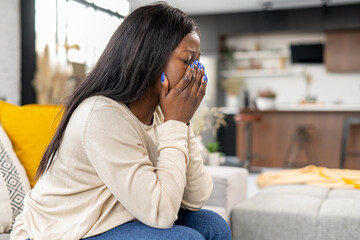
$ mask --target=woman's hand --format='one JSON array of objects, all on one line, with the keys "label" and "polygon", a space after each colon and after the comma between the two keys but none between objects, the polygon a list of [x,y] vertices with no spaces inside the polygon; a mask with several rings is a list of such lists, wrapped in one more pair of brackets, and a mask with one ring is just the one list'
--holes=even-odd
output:
[{"label": "woman's hand", "polygon": [[188,124],[199,106],[205,94],[206,90],[207,81],[206,76],[204,79],[204,70],[195,67],[191,64],[187,69],[184,75],[178,83],[169,91],[169,83],[166,75],[161,87],[160,104],[162,111],[164,115],[164,121],[175,120],[183,122]]}]

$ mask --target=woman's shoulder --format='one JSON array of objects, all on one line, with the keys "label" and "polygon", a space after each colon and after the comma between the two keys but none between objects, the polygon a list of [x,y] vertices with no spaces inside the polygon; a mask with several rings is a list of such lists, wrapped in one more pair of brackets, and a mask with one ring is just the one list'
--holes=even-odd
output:
[{"label": "woman's shoulder", "polygon": [[[84,123],[88,122],[92,118],[98,116],[105,116],[109,115],[114,116],[119,120],[124,119],[125,122],[127,118],[128,119],[126,111],[126,105],[117,102],[111,99],[104,96],[93,96],[83,100],[74,112],[72,116],[72,122]],[[107,118],[99,118],[105,120]]]},{"label": "woman's shoulder", "polygon": [[85,120],[80,122],[85,125],[83,125],[83,129],[84,134],[88,136],[90,135],[94,136],[103,135],[110,136],[114,135],[125,137],[132,137],[136,136],[141,135],[141,127],[139,127],[138,121],[125,104],[117,102],[115,100],[108,98],[104,96],[93,96],[86,99],[80,104],[79,109],[81,112],[88,111],[83,116],[79,116]]},{"label": "woman's shoulder", "polygon": [[93,96],[86,99],[80,104],[86,106],[91,107],[91,110],[114,110],[123,111],[127,108],[125,104],[117,102],[116,101],[112,99],[101,95],[96,95],[98,96]]}]

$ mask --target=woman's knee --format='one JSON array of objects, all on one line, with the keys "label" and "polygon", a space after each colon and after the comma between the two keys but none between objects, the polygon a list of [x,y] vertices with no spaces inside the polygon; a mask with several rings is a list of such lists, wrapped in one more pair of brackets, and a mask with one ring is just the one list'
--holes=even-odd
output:
[{"label": "woman's knee", "polygon": [[209,225],[208,232],[208,238],[205,239],[216,239],[227,240],[232,238],[232,235],[229,224],[224,220],[225,219],[215,212],[208,210],[203,209],[205,210],[201,210],[205,216]]},{"label": "woman's knee", "polygon": [[224,240],[231,239],[231,231],[229,226],[227,222],[218,214],[212,211],[203,209],[199,211],[180,210],[179,215],[179,220],[176,224],[187,226],[196,230],[202,234],[206,239],[219,239]]},{"label": "woman's knee", "polygon": [[184,226],[173,225],[172,229],[175,233],[172,237],[171,239],[176,239],[181,240],[185,239],[200,240],[205,240],[204,236],[202,234],[195,230],[191,228]]},{"label": "woman's knee", "polygon": [[112,229],[106,232],[86,239],[96,240],[111,239],[125,240],[146,239],[166,240],[170,239],[175,240],[182,240],[186,239],[197,240],[205,240],[202,234],[191,228],[184,226],[175,225],[168,229],[161,229],[149,227],[144,224],[140,222],[131,222],[119,226]]}]

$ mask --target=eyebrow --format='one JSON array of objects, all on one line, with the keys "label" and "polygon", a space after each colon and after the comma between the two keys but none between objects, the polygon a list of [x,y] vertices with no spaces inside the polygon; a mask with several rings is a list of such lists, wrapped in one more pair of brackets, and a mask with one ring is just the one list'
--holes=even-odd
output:
[{"label": "eyebrow", "polygon": [[[191,53],[195,55],[196,53],[197,52],[187,49],[182,52],[186,52],[186,51]],[[200,58],[201,54],[201,52],[200,52],[198,57]]]}]

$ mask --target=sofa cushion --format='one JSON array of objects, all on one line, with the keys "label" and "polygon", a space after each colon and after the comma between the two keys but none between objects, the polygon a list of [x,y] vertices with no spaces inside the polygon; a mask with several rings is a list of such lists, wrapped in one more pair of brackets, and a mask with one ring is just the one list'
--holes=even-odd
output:
[{"label": "sofa cushion", "polygon": [[328,188],[315,186],[299,184],[285,184],[283,185],[277,185],[269,186],[263,189],[258,193],[259,195],[264,194],[275,194],[279,195],[284,194],[289,195],[294,195],[311,196],[323,199],[327,198],[327,197],[329,193],[329,189]]},{"label": "sofa cushion", "polygon": [[358,189],[332,189],[334,190],[330,191],[328,198],[348,198],[360,200],[360,190]]},{"label": "sofa cushion", "polygon": [[234,239],[260,240],[273,239],[283,240],[292,239],[314,239],[314,224],[317,214],[317,212],[322,202],[321,198],[310,196],[302,196],[294,194],[273,194],[261,194],[237,204],[232,212],[231,220]]},{"label": "sofa cushion", "polygon": [[318,239],[330,240],[333,239],[360,239],[360,190],[354,189],[335,189],[330,191],[329,198],[324,201],[320,209],[318,217],[318,225],[319,237]]},{"label": "sofa cushion", "polygon": [[45,105],[27,105],[20,107],[1,101],[0,102],[0,121],[4,129],[11,141],[15,152],[26,171],[32,187],[35,185],[36,181],[34,178],[43,154],[53,135],[61,119],[61,115],[58,115],[61,109],[61,106]]},{"label": "sofa cushion", "polygon": [[234,208],[231,219],[233,232],[233,239],[294,239],[315,239],[319,240],[344,239],[360,239],[360,206],[359,202],[360,196],[360,190],[354,189],[332,189],[307,185],[275,185],[261,189],[259,193],[252,198],[240,203]]},{"label": "sofa cushion", "polygon": [[17,216],[23,209],[23,199],[25,198],[25,194],[30,190],[30,185],[24,169],[12,148],[11,142],[0,125],[0,207],[0,233],[9,232],[11,229],[14,221]]}]

